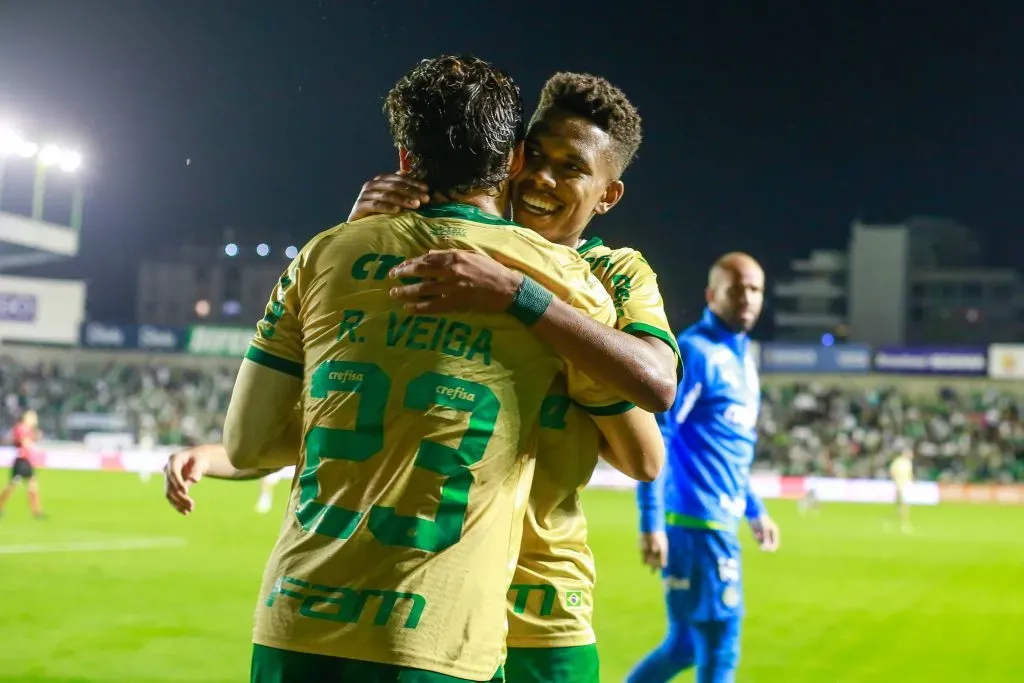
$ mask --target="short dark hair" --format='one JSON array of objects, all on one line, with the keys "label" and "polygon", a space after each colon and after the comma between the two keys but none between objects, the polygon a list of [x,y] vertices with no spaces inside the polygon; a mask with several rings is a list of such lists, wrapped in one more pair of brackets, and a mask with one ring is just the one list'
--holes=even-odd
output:
[{"label": "short dark hair", "polygon": [[539,105],[531,120],[531,126],[544,117],[550,109],[555,108],[588,120],[606,132],[614,143],[614,153],[619,173],[623,172],[633,160],[642,141],[641,118],[639,112],[622,91],[604,78],[583,73],[560,72],[548,79],[542,90]]},{"label": "short dark hair", "polygon": [[384,108],[395,145],[407,150],[414,177],[428,183],[432,190],[464,194],[474,190],[493,188],[508,179],[509,157],[515,147],[525,136],[523,107],[519,87],[509,75],[480,59],[470,56],[442,56],[422,61],[396,83],[387,96]]}]

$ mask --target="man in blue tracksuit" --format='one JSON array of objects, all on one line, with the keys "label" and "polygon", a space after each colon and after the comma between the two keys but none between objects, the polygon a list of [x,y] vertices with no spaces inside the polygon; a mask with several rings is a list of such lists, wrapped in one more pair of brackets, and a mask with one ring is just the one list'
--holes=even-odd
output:
[{"label": "man in blue tracksuit", "polygon": [[750,471],[756,440],[756,425],[760,404],[760,386],[755,362],[748,352],[748,333],[760,315],[764,294],[764,273],[756,261],[746,254],[734,253],[721,257],[710,271],[703,318],[677,338],[684,362],[684,377],[672,409],[658,417],[667,446],[667,461],[657,481],[637,487],[644,561],[663,572],[669,619],[667,639],[632,670],[627,683],[662,683],[696,663],[698,683],[733,683],[738,662],[743,601],[737,528],[742,517],[747,518],[762,549],[772,551],[778,547],[779,532],[756,495],[750,490]]}]

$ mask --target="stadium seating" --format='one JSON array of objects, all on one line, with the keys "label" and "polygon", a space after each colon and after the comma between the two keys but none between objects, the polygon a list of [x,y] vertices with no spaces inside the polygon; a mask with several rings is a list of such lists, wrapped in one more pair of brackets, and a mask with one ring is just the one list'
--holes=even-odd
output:
[{"label": "stadium seating", "polygon": [[896,449],[906,445],[915,448],[915,475],[920,479],[948,482],[987,482],[1008,483],[1024,481],[1024,400],[1021,396],[993,390],[975,391],[944,387],[930,395],[912,395],[891,387],[827,387],[810,383],[768,387],[764,392],[760,423],[761,438],[756,466],[789,475],[810,475],[839,477],[888,478],[887,469]]},{"label": "stadium seating", "polygon": [[[881,383],[893,381],[890,376],[874,386],[806,382],[766,383],[760,420],[761,437],[755,469],[797,476],[885,478],[894,450],[907,443],[915,448],[917,478],[944,482],[985,482],[1008,483],[1024,481],[1024,397],[1004,391],[944,387],[927,394],[907,392]],[[95,352],[32,352],[36,355],[8,352],[0,357],[0,427],[7,431],[20,411],[29,407],[39,412],[43,433],[49,438],[64,440],[81,438],[71,416],[112,416],[141,443],[173,446],[218,441],[238,361],[131,355],[114,355]]]}]

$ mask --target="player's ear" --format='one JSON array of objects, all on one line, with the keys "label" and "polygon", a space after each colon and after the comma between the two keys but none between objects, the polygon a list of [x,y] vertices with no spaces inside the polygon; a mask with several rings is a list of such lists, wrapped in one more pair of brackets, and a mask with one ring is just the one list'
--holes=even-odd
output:
[{"label": "player's ear", "polygon": [[709,286],[705,288],[705,299],[707,304],[710,305],[714,302],[714,290]]},{"label": "player's ear", "polygon": [[403,174],[407,174],[411,172],[411,164],[409,160],[409,153],[407,149],[400,146],[399,149],[399,173]]},{"label": "player's ear", "polygon": [[620,201],[624,193],[624,183],[617,179],[608,184],[601,199],[595,207],[594,212],[599,215],[605,214]]}]

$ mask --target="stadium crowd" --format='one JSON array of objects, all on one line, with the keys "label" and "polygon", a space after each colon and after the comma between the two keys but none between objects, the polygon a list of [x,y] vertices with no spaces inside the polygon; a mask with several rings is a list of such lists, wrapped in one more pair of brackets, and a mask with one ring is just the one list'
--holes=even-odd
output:
[{"label": "stadium crowd", "polygon": [[756,466],[790,475],[878,478],[886,477],[889,463],[900,448],[910,445],[915,451],[915,477],[944,482],[987,482],[1010,483],[1024,480],[1024,400],[1021,396],[993,391],[981,392],[943,388],[930,397],[910,396],[892,387],[838,389],[811,383],[764,389],[760,425],[761,438]]},{"label": "stadium crowd", "polygon": [[[916,454],[915,470],[917,478],[953,482],[995,481],[1004,483],[1024,481],[1024,397],[1008,393],[963,391],[948,387],[929,397],[911,396],[893,387],[838,389],[810,383],[765,387],[760,422],[761,439],[755,468],[788,474],[845,477],[884,477],[895,451],[903,444],[912,444]],[[27,363],[0,356],[0,394],[3,398],[2,427],[6,432],[24,409],[36,409],[44,435],[51,439],[67,440],[81,437],[72,415],[116,416],[140,442],[173,446],[218,441],[234,379],[233,365],[201,368],[172,367],[158,364],[77,361],[74,365],[51,362]]]},{"label": "stadium crowd", "polygon": [[[116,418],[110,425],[120,423],[142,443],[177,446],[219,441],[229,398],[234,381],[234,373],[229,366],[218,368],[185,368],[154,364],[146,364],[79,361],[72,364],[55,362],[25,363],[9,357],[0,357],[0,392],[4,404],[2,428],[7,432],[24,409],[32,409],[38,413],[40,428],[47,439],[73,440],[81,437],[79,424],[96,424],[88,417],[105,416]],[[75,420],[84,415],[86,420]]]}]

